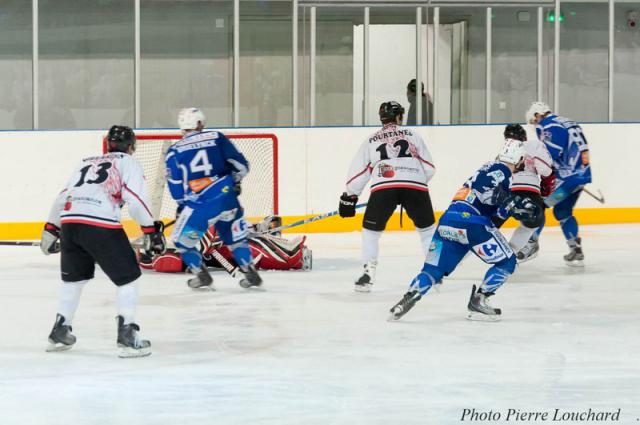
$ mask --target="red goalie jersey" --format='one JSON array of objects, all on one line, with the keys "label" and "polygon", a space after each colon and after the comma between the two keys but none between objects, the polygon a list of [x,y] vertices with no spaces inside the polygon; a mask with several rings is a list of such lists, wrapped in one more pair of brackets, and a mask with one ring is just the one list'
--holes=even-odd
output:
[{"label": "red goalie jersey", "polygon": [[[249,245],[253,260],[256,268],[266,270],[310,270],[312,266],[312,252],[305,246],[306,236],[299,237],[289,240],[278,236],[262,233],[269,224],[273,223],[274,219],[270,218],[254,226],[254,231],[249,234]],[[220,262],[220,256],[228,263],[235,266],[234,260],[230,249],[224,245],[212,227],[205,234],[200,242],[200,250],[204,263],[208,267],[224,267]],[[178,253],[169,251],[167,253],[153,258],[143,253],[140,254],[140,264],[142,268],[168,273],[185,271],[186,267]]]}]

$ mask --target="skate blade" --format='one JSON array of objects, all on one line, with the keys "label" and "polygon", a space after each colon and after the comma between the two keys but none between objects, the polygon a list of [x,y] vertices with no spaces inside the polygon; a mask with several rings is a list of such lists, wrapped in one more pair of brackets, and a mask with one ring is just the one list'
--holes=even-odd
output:
[{"label": "skate blade", "polygon": [[73,346],[74,345],[67,345],[60,343],[50,343],[48,347],[46,348],[46,352],[57,352],[70,350]]},{"label": "skate blade", "polygon": [[189,288],[196,292],[211,292],[216,291],[215,287],[212,284],[210,285],[201,286],[197,287],[193,287],[188,285]]},{"label": "skate blade", "polygon": [[473,311],[469,311],[467,316],[467,320],[473,321],[488,322],[497,322],[501,321],[501,315],[489,315]]},{"label": "skate blade", "polygon": [[536,252],[528,256],[521,259],[517,259],[517,262],[518,264],[527,262],[537,257],[539,253],[540,252]]},{"label": "skate blade", "polygon": [[367,293],[371,292],[372,284],[367,284],[363,285],[355,285],[354,288],[355,292],[366,293]]},{"label": "skate blade", "polygon": [[577,268],[584,267],[584,262],[583,260],[569,261],[565,260],[565,262],[568,266]]},{"label": "skate blade", "polygon": [[399,315],[392,311],[388,317],[387,320],[389,322],[394,322],[399,320],[402,316],[403,315]]},{"label": "skate blade", "polygon": [[130,347],[121,347],[118,356],[120,358],[128,358],[145,357],[151,355],[151,351],[150,347],[148,348],[135,349]]},{"label": "skate blade", "polygon": [[262,284],[257,286],[255,285],[245,286],[241,284],[240,283],[241,288],[245,289],[246,291],[253,292],[265,292],[266,290]]}]

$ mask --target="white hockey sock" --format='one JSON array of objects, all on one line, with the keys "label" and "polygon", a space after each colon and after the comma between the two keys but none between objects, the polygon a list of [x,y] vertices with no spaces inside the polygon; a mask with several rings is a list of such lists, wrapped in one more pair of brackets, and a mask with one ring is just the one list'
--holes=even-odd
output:
[{"label": "white hockey sock", "polygon": [[138,301],[138,291],[137,282],[132,282],[118,287],[117,290],[117,300],[118,314],[124,317],[124,324],[135,323],[135,317]]},{"label": "white hockey sock", "polygon": [[516,253],[522,250],[536,230],[538,228],[530,228],[523,226],[525,225],[520,224],[518,228],[516,228],[509,242],[509,243],[512,248]]},{"label": "white hockey sock", "polygon": [[88,280],[73,282],[61,282],[59,303],[57,312],[65,318],[65,325],[71,325],[75,314],[78,307],[81,294],[84,287]]},{"label": "white hockey sock", "polygon": [[434,224],[426,228],[417,228],[418,233],[419,233],[423,250],[425,257],[428,255],[429,250],[432,238],[435,232],[436,225]]},{"label": "white hockey sock", "polygon": [[362,229],[362,259],[364,264],[365,264],[371,261],[376,261],[378,257],[379,249],[379,240],[382,234],[382,231],[374,231],[366,229]]}]

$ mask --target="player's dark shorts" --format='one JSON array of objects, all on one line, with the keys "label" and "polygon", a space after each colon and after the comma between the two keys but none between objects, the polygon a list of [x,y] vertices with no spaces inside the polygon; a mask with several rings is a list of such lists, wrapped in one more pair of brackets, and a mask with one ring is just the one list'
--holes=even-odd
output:
[{"label": "player's dark shorts", "polygon": [[[544,213],[546,206],[542,197],[540,194],[534,192],[521,190],[513,190],[512,193],[517,194],[524,198],[528,199],[538,207],[538,215],[529,220],[522,221],[522,223],[525,227],[532,228],[536,228],[541,226],[544,222]],[[507,219],[502,219],[496,216],[492,216],[492,221],[497,228],[501,227]]]},{"label": "player's dark shorts", "polygon": [[398,205],[402,206],[417,228],[425,228],[435,224],[435,218],[429,193],[430,192],[407,188],[390,188],[386,189],[381,189],[372,193],[370,197],[364,215],[363,228],[374,231],[383,231],[388,221]]},{"label": "player's dark shorts", "polygon": [[66,282],[75,282],[94,278],[95,264],[97,263],[114,284],[121,286],[134,281],[140,277],[141,273],[135,254],[123,229],[111,229],[84,224],[68,223],[61,226],[61,268],[62,280]]}]

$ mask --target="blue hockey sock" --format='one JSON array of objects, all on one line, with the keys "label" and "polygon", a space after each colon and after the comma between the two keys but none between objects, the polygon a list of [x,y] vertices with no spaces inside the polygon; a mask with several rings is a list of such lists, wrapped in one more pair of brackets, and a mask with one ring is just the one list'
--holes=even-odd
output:
[{"label": "blue hockey sock", "polygon": [[576,240],[578,236],[578,224],[576,218],[573,216],[571,216],[566,219],[560,222],[562,230],[567,241],[570,247],[574,247],[576,244]]},{"label": "blue hockey sock", "polygon": [[193,248],[186,249],[181,247],[179,250],[181,254],[183,262],[187,265],[189,269],[199,269],[202,263],[202,258],[200,253],[197,249]]},{"label": "blue hockey sock", "polygon": [[489,269],[485,275],[481,288],[484,293],[489,294],[495,293],[496,290],[506,282],[511,273],[506,270],[494,265],[494,266]]},{"label": "blue hockey sock", "polygon": [[414,290],[419,292],[423,297],[431,288],[431,287],[443,277],[443,273],[439,270],[433,266],[425,264],[422,270],[412,281],[410,285],[410,291]]},{"label": "blue hockey sock", "polygon": [[232,246],[232,252],[235,260],[238,265],[242,268],[246,268],[252,261],[251,253],[247,242],[245,241],[244,243],[240,243]]}]

